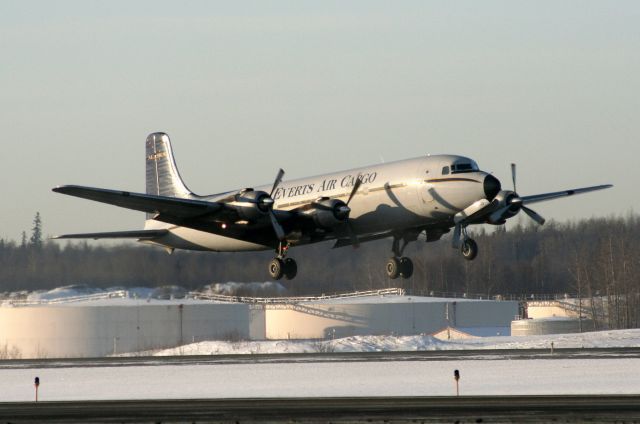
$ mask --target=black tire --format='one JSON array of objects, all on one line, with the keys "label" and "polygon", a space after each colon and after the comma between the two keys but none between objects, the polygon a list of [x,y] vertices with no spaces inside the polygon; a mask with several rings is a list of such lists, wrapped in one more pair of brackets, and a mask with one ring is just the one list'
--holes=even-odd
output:
[{"label": "black tire", "polygon": [[386,265],[386,272],[389,278],[392,279],[397,279],[400,274],[400,262],[398,258],[394,257],[393,257],[388,260],[388,261]]},{"label": "black tire", "polygon": [[272,279],[277,280],[281,279],[283,277],[284,273],[284,262],[279,258],[274,258],[269,264],[268,268],[269,274],[270,275]]},{"label": "black tire", "polygon": [[478,247],[476,243],[473,239],[467,239],[463,241],[462,245],[461,250],[463,257],[467,260],[474,260],[478,253]]},{"label": "black tire", "polygon": [[284,275],[287,280],[291,280],[295,278],[297,274],[297,264],[295,260],[291,258],[287,258],[284,262]]},{"label": "black tire", "polygon": [[411,277],[413,273],[414,269],[414,267],[411,259],[407,257],[403,257],[401,258],[400,259],[400,274],[402,278],[407,279]]}]

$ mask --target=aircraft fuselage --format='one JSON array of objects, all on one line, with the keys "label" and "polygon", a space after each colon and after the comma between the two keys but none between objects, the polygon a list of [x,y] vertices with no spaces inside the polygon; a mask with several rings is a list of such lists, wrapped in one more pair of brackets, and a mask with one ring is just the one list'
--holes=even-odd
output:
[{"label": "aircraft fuselage", "polygon": [[[452,225],[454,215],[479,199],[494,196],[499,190],[499,184],[486,182],[488,173],[479,170],[475,162],[469,158],[453,155],[433,155],[393,162],[282,182],[273,195],[275,210],[291,210],[323,197],[346,201],[358,176],[362,179],[362,184],[350,204],[353,227],[359,237],[387,231],[429,227],[447,229]],[[147,219],[145,229],[170,228],[170,233],[152,242],[169,247],[196,250],[229,251],[245,251],[271,249],[272,247],[224,236],[224,230],[217,234],[167,224]],[[218,201],[240,190],[202,197],[203,201]],[[298,245],[314,242],[313,238],[303,236],[298,239],[290,238],[291,244]],[[253,189],[268,192],[272,186],[264,184]],[[328,234],[320,240],[332,240],[337,234]],[[466,169],[454,171],[453,166],[464,165]]]}]

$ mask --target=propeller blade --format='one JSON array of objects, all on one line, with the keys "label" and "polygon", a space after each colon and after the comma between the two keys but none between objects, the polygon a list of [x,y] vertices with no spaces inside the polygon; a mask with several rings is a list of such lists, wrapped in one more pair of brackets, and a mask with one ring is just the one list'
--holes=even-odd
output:
[{"label": "propeller blade", "polygon": [[273,197],[277,188],[281,182],[285,172],[283,169],[279,169],[279,171],[277,175],[271,190],[270,197]]},{"label": "propeller blade", "polygon": [[511,170],[513,185],[513,191],[517,193],[516,186],[516,165],[515,163],[511,163]]},{"label": "propeller blade", "polygon": [[269,215],[271,222],[272,226],[277,237],[281,242],[285,239],[285,235],[284,231],[282,227],[277,220],[272,210],[269,211]]},{"label": "propeller blade", "polygon": [[545,221],[545,219],[537,213],[531,209],[525,206],[522,206],[522,210],[532,219],[540,225],[544,225]]},{"label": "propeller blade", "polygon": [[353,187],[349,197],[346,203],[348,205],[354,196],[361,185],[362,183],[362,177],[360,176],[359,175]]},{"label": "propeller blade", "polygon": [[351,243],[354,249],[360,248],[360,244],[357,236],[352,226],[352,223],[350,219],[348,222],[347,220],[347,227]]}]

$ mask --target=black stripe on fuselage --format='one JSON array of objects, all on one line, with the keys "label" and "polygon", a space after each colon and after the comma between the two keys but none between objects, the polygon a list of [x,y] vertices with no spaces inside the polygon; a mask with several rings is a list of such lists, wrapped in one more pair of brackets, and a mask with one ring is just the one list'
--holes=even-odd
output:
[{"label": "black stripe on fuselage", "polygon": [[466,178],[457,178],[453,177],[455,178],[441,178],[425,180],[425,182],[430,183],[451,182],[468,182],[481,183],[481,182],[474,179]]}]

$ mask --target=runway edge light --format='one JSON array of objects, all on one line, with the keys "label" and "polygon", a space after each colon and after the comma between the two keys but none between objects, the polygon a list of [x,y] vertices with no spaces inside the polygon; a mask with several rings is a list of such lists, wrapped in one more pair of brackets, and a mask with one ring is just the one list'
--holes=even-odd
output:
[{"label": "runway edge light", "polygon": [[456,396],[459,396],[459,387],[460,373],[458,369],[454,370],[454,376],[456,388]]}]

